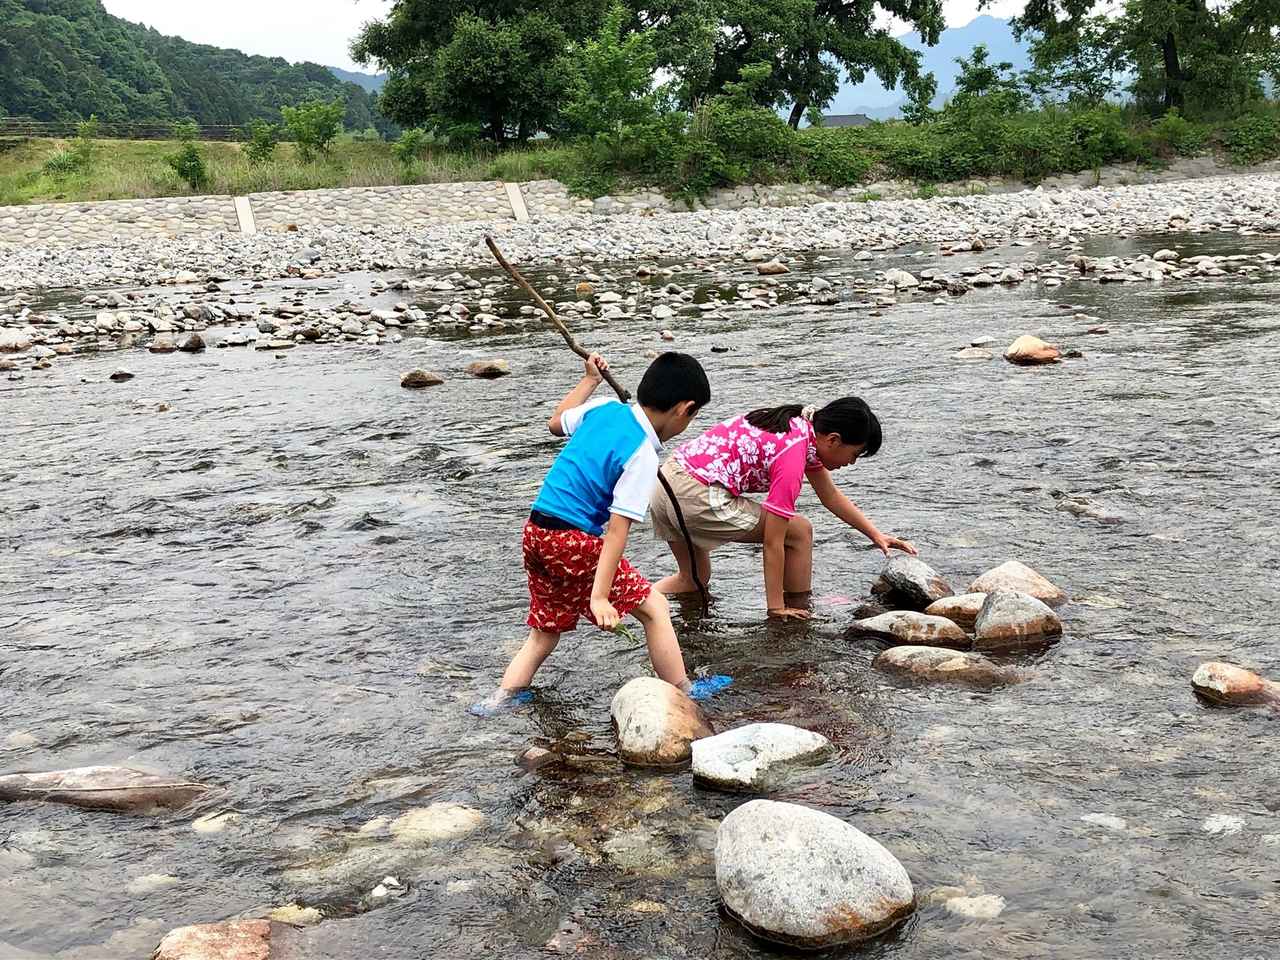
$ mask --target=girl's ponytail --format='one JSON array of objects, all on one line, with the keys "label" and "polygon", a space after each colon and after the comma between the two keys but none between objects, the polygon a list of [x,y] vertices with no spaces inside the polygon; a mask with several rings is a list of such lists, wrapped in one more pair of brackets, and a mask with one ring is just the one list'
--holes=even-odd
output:
[{"label": "girl's ponytail", "polygon": [[778,434],[786,434],[790,429],[791,420],[802,415],[805,408],[800,404],[788,404],[770,408],[762,408],[754,410],[747,414],[745,418],[748,423],[759,429]]}]

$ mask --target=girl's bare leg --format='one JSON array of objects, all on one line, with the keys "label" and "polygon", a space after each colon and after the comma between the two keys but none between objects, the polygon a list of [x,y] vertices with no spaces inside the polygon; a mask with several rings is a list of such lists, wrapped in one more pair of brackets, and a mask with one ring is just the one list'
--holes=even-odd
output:
[{"label": "girl's bare leg", "polygon": [[692,576],[693,562],[697,562],[697,569],[704,585],[709,584],[711,571],[709,551],[695,546],[693,561],[685,544],[679,541],[667,542],[670,549],[678,564],[679,572],[663,579],[654,585],[654,590],[663,595],[675,595],[693,593],[698,590]]}]

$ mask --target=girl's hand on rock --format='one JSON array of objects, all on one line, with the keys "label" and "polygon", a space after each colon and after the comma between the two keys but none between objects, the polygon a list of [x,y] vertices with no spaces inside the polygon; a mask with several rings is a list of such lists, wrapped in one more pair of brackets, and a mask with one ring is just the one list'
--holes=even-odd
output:
[{"label": "girl's hand on rock", "polygon": [[880,534],[872,540],[874,545],[888,557],[891,550],[896,549],[912,556],[918,556],[918,550],[908,541],[884,534]]},{"label": "girl's hand on rock", "polygon": [[805,610],[796,608],[785,607],[768,610],[769,619],[784,621],[797,620],[806,621],[812,619],[812,612]]}]

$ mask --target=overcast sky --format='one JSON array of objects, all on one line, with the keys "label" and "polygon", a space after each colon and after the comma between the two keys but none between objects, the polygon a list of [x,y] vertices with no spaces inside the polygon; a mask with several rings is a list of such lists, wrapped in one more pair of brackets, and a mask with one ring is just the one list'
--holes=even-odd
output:
[{"label": "overcast sky", "polygon": [[[107,10],[113,14],[195,42],[238,49],[251,54],[281,56],[293,62],[306,60],[349,69],[361,69],[351,61],[347,46],[364,21],[382,16],[391,5],[390,0],[222,0],[216,5],[176,0],[103,0]],[[962,26],[977,16],[977,0],[945,0],[948,25]],[[998,0],[986,12],[999,16],[1009,16],[1020,11],[1025,0]]]}]

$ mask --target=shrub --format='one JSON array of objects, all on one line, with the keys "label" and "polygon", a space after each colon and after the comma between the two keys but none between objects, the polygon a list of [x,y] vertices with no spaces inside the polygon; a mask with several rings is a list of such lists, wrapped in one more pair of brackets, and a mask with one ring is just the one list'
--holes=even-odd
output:
[{"label": "shrub", "polygon": [[299,157],[305,162],[310,162],[319,154],[327,154],[342,129],[342,124],[346,111],[345,105],[341,99],[332,102],[314,101],[295,107],[283,107],[282,112],[286,129],[297,146]]},{"label": "shrub", "polygon": [[806,174],[810,178],[832,187],[851,186],[861,182],[871,169],[873,161],[871,155],[856,138],[856,134],[847,129],[831,129],[811,128],[800,138],[801,148],[805,158],[804,165]]},{"label": "shrub", "polygon": [[398,140],[393,144],[392,151],[396,159],[407,174],[414,168],[425,151],[430,140],[429,134],[421,128],[413,128],[404,130]]},{"label": "shrub", "polygon": [[1234,162],[1241,165],[1258,163],[1280,154],[1280,113],[1260,109],[1235,119],[1227,128],[1225,142]]},{"label": "shrub", "polygon": [[1207,126],[1190,122],[1180,115],[1176,109],[1171,109],[1151,126],[1148,136],[1148,143],[1153,153],[1158,156],[1167,157],[1176,155],[1193,156],[1203,152],[1209,139],[1210,130]]},{"label": "shrub", "polygon": [[165,159],[168,166],[185,182],[194,190],[199,191],[207,188],[209,180],[207,165],[200,147],[195,142],[185,142],[176,153],[168,155]]},{"label": "shrub", "polygon": [[252,165],[261,166],[271,161],[274,157],[279,135],[279,129],[277,125],[258,119],[250,122],[248,129],[249,138],[243,149],[245,156]]},{"label": "shrub", "polygon": [[77,125],[77,137],[67,146],[56,151],[44,164],[42,172],[56,179],[62,179],[77,174],[87,175],[92,171],[96,163],[98,148],[97,139],[99,131],[99,123],[95,115]]}]

